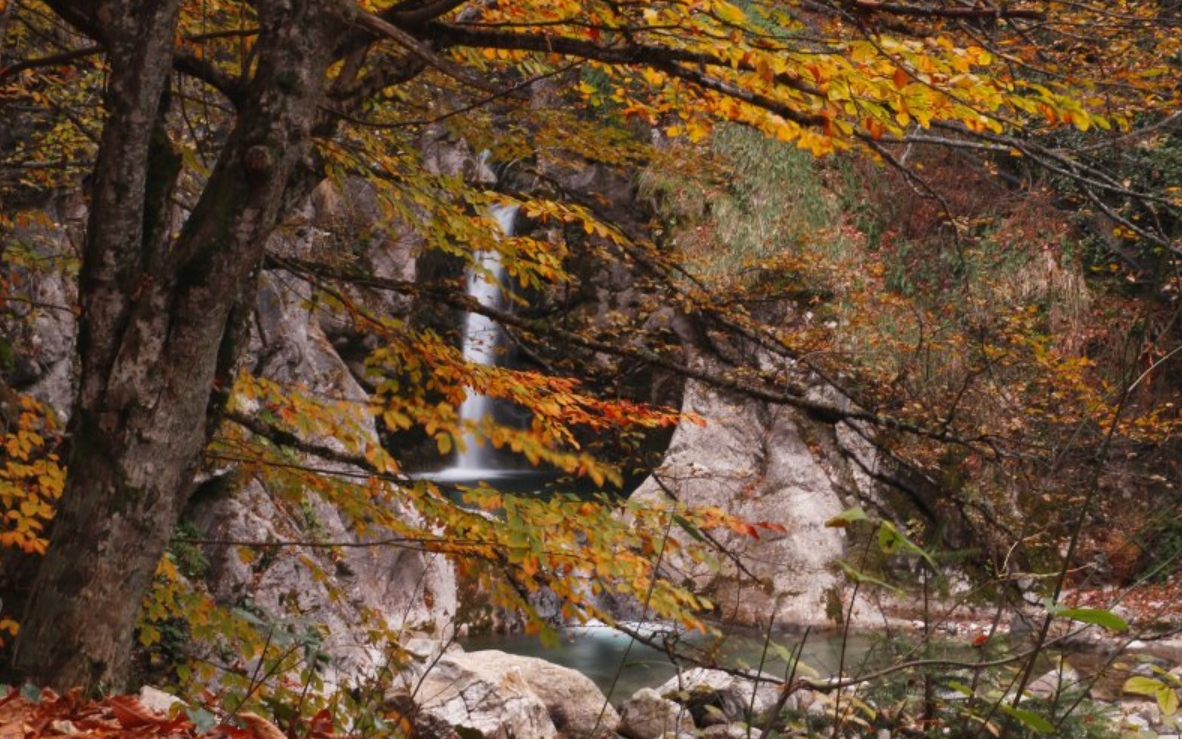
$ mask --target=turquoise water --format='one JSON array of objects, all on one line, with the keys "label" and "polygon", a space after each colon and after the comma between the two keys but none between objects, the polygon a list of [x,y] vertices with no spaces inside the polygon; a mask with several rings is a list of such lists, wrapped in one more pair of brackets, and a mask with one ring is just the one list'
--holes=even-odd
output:
[{"label": "turquoise water", "polygon": [[[765,649],[766,636],[746,629],[731,628],[716,637],[698,634],[680,635],[676,638],[678,649],[691,652],[704,664],[758,669],[761,664],[764,672],[783,678],[789,669],[785,657],[798,652],[802,654],[796,675],[825,678],[837,674],[844,663],[844,674],[852,675],[882,666],[906,656],[908,646],[879,634],[854,633],[846,637],[834,631],[808,633],[798,630],[776,632],[772,639],[773,645]],[[605,626],[589,626],[562,630],[557,644],[546,646],[538,637],[519,634],[482,636],[465,639],[462,644],[465,650],[496,649],[515,654],[538,657],[577,670],[592,679],[613,703],[621,703],[642,687],[657,687],[677,673],[676,662],[663,651],[635,641],[623,633]],[[963,656],[964,647],[947,647]],[[684,662],[684,668],[695,666]]]}]

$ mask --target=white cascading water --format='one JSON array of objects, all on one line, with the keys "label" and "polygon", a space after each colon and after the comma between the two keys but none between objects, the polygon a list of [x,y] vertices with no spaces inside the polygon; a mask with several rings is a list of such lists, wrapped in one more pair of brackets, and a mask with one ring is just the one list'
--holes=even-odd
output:
[{"label": "white cascading water", "polygon": [[[501,284],[504,274],[500,253],[493,251],[481,251],[474,255],[475,264],[467,273],[467,294],[483,306],[494,309],[502,308]],[[500,329],[496,322],[482,314],[470,313],[466,316],[462,347],[463,357],[469,363],[488,366],[497,364]],[[454,465],[441,473],[438,477],[463,479],[484,476],[495,476],[498,472],[491,467],[491,447],[480,443],[476,434],[469,431],[464,434],[462,448],[456,455]],[[459,411],[460,420],[465,425],[478,424],[492,412],[493,400],[482,394],[469,392]],[[513,225],[518,209],[516,205],[493,206],[491,212],[504,235],[513,236]]]}]

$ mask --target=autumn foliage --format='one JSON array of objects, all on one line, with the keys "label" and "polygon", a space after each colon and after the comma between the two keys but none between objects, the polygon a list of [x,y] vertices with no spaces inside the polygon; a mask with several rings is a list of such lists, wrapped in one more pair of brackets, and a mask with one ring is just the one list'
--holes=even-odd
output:
[{"label": "autumn foliage", "polygon": [[[62,470],[49,410],[16,392],[6,409],[2,545],[47,555],[31,594],[20,665],[64,684],[123,680],[140,596],[151,591],[139,638],[150,647],[163,639],[162,621],[187,616],[196,632],[249,632],[189,585],[165,548],[203,470],[226,465],[288,504],[316,495],[343,509],[360,534],[455,558],[504,603],[533,613],[529,595],[546,587],[564,599],[564,617],[607,618],[592,596],[601,588],[643,597],[655,615],[696,627],[705,600],[657,575],[672,528],[698,535],[715,527],[758,536],[761,527],[713,511],[628,506],[609,499],[518,499],[487,489],[451,490],[417,478],[377,433],[414,431],[445,456],[475,431],[491,446],[597,484],[620,482],[622,471],[585,442],[610,431],[631,441],[650,430],[696,419],[616,392],[606,379],[621,366],[644,366],[863,428],[885,452],[936,480],[948,466],[968,475],[988,460],[996,477],[947,485],[968,508],[999,485],[1052,480],[1081,428],[1096,450],[1120,441],[1151,445],[1176,433],[1172,411],[1126,408],[1133,384],[1099,376],[1088,353],[1056,340],[1054,320],[997,278],[989,226],[968,221],[922,177],[928,146],[967,153],[978,168],[1032,187],[1027,165],[1052,173],[1111,230],[1167,253],[1177,249],[1170,225],[1179,191],[1136,183],[1098,161],[1095,148],[1151,145],[1177,114],[1177,19],[1168,4],[1152,2],[1004,4],[833,2],[300,2],[166,1],[152,14],[125,0],[4,3],[0,88],[10,144],[0,154],[0,192],[23,213],[0,215],[7,236],[63,188],[85,188],[89,218],[77,261],[65,267],[78,283],[79,375],[68,435],[70,471]],[[564,166],[659,171],[680,186],[709,171],[702,152],[715,133],[737,124],[814,155],[857,152],[900,171],[894,186],[928,193],[954,243],[933,249],[959,281],[915,270],[888,227],[874,245],[862,225],[848,222],[728,261],[707,218],[693,240],[657,225],[613,223],[596,194],[579,199],[554,176]],[[393,235],[461,267],[476,265],[478,251],[496,251],[506,265],[505,288],[544,298],[577,292],[591,281],[579,260],[634,275],[650,303],[691,318],[701,338],[746,359],[717,369],[695,362],[674,332],[614,318],[571,327],[548,316],[484,309],[459,295],[457,281],[426,284],[378,268],[374,255]],[[306,287],[306,301],[348,327],[365,351],[357,364],[373,392],[361,400],[251,371],[249,337],[261,273]],[[538,367],[485,367],[465,362],[452,337],[409,315],[368,307],[402,300],[483,312],[506,326]],[[310,232],[289,216],[324,181],[323,198],[361,182],[374,206],[364,230],[342,223],[309,237],[301,254],[276,246],[275,234]],[[445,171],[426,149],[441,138],[459,141],[509,170],[495,191],[488,177]],[[457,407],[472,390],[528,409],[526,424],[460,420]],[[493,234],[489,207],[518,204],[534,230],[504,239]],[[853,407],[812,400],[805,371],[840,379]],[[333,564],[333,542],[319,542],[325,558],[301,563],[322,578]],[[125,581],[133,595],[95,586],[79,599],[77,583]],[[242,558],[269,556],[283,547],[244,543]],[[276,645],[256,631],[247,656],[257,658]],[[42,536],[56,504],[62,514],[51,545]],[[1148,346],[1147,378],[1169,352]],[[867,248],[862,257],[823,248],[838,242]],[[819,314],[798,324],[781,320],[799,307]],[[948,298],[909,294],[917,285],[946,289]],[[767,371],[761,352],[795,371]],[[127,561],[101,557],[111,539]]]},{"label": "autumn foliage", "polygon": [[[88,700],[75,691],[62,695],[46,690],[12,688],[0,701],[0,739],[40,739],[61,736],[120,739],[199,739],[203,737],[229,737],[233,739],[284,739],[287,735],[270,721],[247,711],[230,718],[234,723],[220,722],[203,709],[189,709],[181,703],[166,713],[150,709],[134,696],[112,696],[101,700]],[[332,718],[325,711],[302,726],[304,739],[329,739],[335,735]]]}]

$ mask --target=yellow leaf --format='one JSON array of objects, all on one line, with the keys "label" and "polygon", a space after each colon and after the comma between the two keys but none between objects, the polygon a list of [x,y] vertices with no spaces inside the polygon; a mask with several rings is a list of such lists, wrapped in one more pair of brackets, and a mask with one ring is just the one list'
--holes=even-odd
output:
[{"label": "yellow leaf", "polygon": [[736,25],[742,25],[746,20],[746,15],[742,10],[729,2],[723,1],[714,3],[714,11],[718,18],[724,22]]}]

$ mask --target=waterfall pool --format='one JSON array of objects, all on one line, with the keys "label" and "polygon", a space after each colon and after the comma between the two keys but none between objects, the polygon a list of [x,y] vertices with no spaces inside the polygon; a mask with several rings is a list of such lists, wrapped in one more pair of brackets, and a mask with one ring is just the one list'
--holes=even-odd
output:
[{"label": "waterfall pool", "polygon": [[[806,632],[802,629],[779,630],[770,639],[777,647],[765,647],[767,636],[750,629],[727,627],[725,634],[682,634],[677,637],[679,642],[716,665],[757,670],[762,665],[762,671],[783,678],[789,668],[784,656],[799,651],[801,656],[796,675],[814,677],[828,677],[841,671],[848,675],[856,675],[908,657],[906,641],[890,639],[881,633],[852,632],[848,634],[833,630]],[[544,645],[540,637],[521,634],[490,634],[465,639],[460,643],[468,651],[495,649],[514,654],[537,657],[578,671],[592,679],[612,703],[620,704],[642,687],[657,687],[677,673],[677,666],[665,652],[638,642],[622,632],[602,623],[561,629],[557,644]],[[966,644],[928,644],[923,657],[971,658],[971,650]]]}]

